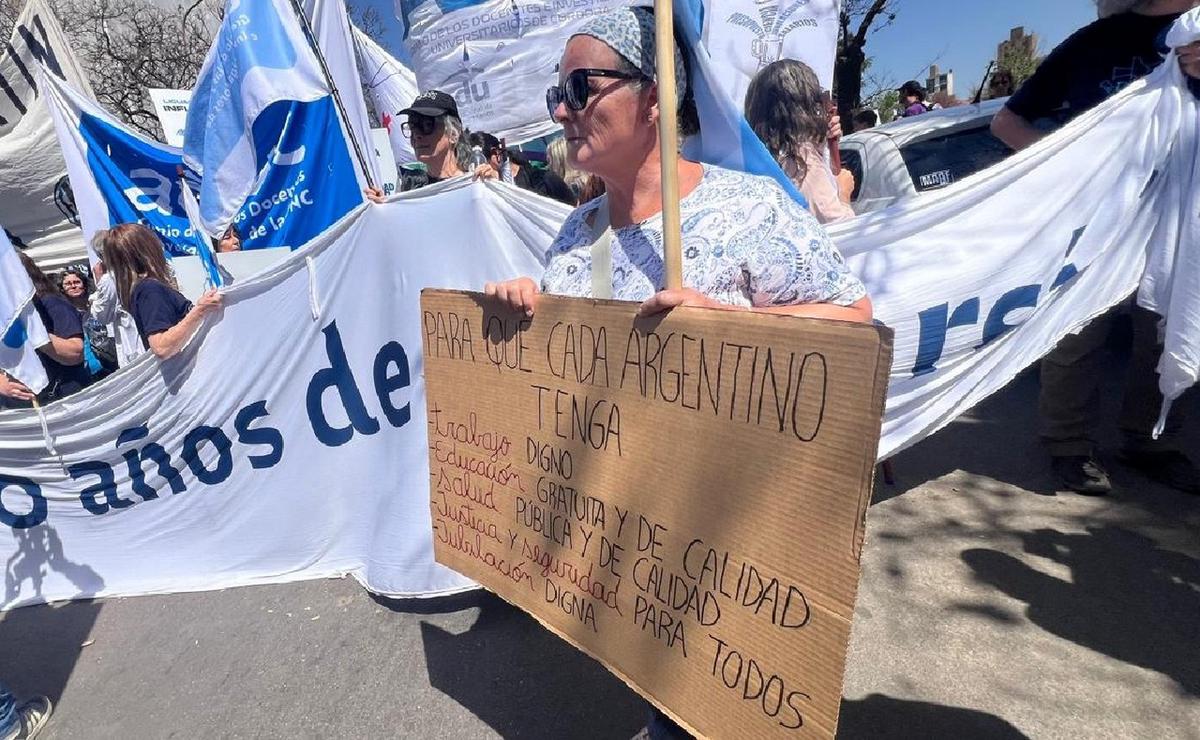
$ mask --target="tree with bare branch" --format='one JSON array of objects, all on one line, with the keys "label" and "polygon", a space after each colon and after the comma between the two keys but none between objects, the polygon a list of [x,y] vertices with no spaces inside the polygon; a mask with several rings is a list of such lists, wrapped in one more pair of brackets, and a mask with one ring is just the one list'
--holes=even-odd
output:
[{"label": "tree with bare branch", "polygon": [[[223,14],[224,0],[180,0],[178,7],[167,7],[159,0],[47,0],[62,26],[89,79],[98,103],[124,122],[148,136],[162,140],[162,130],[147,91],[151,88],[189,89],[193,86]],[[378,10],[360,1],[352,0],[348,4],[351,16],[359,27],[376,38],[382,35],[383,25]],[[23,9],[26,0],[0,0],[0,39],[7,39],[17,16]]]},{"label": "tree with bare branch", "polygon": [[862,106],[863,75],[867,60],[865,49],[869,36],[894,22],[896,15],[895,11],[902,0],[843,0],[839,16],[839,33],[834,75],[839,115],[845,120],[849,120],[854,112]]},{"label": "tree with bare branch", "polygon": [[[183,7],[170,8],[148,0],[48,0],[87,75],[98,103],[105,109],[137,130],[153,138],[162,138],[161,127],[147,92],[149,88],[187,89],[192,86],[207,52],[223,6],[222,0],[196,0],[190,11]],[[0,31],[6,39],[11,32],[12,22],[23,8],[24,0],[0,0]]]}]

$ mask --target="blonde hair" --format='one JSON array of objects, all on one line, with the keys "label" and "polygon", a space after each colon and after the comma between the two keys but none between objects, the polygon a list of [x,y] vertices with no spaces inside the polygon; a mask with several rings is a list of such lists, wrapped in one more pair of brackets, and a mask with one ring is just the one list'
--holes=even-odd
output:
[{"label": "blonde hair", "polygon": [[568,162],[567,145],[565,138],[559,137],[548,144],[546,152],[548,164],[551,171],[558,175],[578,194],[578,190],[582,188],[588,178],[587,174],[570,166]]}]

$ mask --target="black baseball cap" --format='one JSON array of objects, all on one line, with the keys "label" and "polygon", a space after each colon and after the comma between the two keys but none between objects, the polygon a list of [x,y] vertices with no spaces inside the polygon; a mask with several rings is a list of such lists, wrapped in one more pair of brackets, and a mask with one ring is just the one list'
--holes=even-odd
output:
[{"label": "black baseball cap", "polygon": [[460,118],[456,102],[451,95],[437,90],[430,90],[419,95],[408,108],[398,111],[401,115],[415,114],[430,117],[436,117],[448,114]]}]

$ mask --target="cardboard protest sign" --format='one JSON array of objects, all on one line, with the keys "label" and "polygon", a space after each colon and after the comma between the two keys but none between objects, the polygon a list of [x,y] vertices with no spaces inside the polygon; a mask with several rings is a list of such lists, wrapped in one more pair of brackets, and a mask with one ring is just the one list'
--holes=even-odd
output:
[{"label": "cardboard protest sign", "polygon": [[635,320],[636,304],[542,296],[533,319],[512,313],[477,294],[424,290],[422,303],[433,522],[436,558],[494,591],[597,659],[699,736],[832,737],[836,729],[863,535],[891,353],[891,331],[880,327],[749,313],[680,308],[660,317]]}]

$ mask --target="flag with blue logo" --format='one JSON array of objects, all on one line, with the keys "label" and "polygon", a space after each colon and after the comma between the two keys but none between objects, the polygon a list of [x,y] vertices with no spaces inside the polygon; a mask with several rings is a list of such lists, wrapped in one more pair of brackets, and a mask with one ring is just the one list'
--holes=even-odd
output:
[{"label": "flag with blue logo", "polygon": [[798,202],[807,206],[807,202],[744,118],[741,101],[733,101],[725,91],[714,63],[702,40],[703,16],[703,0],[677,0],[674,4],[674,21],[677,38],[689,60],[690,87],[700,120],[700,133],[684,142],[683,153],[687,158],[737,170],[772,177]]},{"label": "flag with blue logo", "polygon": [[84,239],[89,248],[96,232],[123,223],[142,223],[160,234],[167,257],[195,254],[193,234],[180,200],[181,186],[177,172],[183,161],[180,150],[152,140],[134,131],[113,117],[81,93],[50,74],[41,74],[41,81],[47,106],[50,110],[72,187]]},{"label": "flag with blue logo", "polygon": [[4,231],[0,228],[0,369],[21,382],[36,393],[41,392],[49,382],[36,351],[37,347],[47,344],[50,340],[33,303],[34,287],[16,251]]},{"label": "flag with blue logo", "polygon": [[[183,186],[177,173],[183,162],[183,150],[152,140],[130,129],[76,90],[51,75],[42,74],[46,97],[71,182],[85,240],[89,245],[96,231],[122,223],[141,223],[158,232],[168,257],[196,254],[196,235],[183,204]],[[332,100],[328,97],[311,103],[285,103],[270,109],[256,120],[257,136],[274,144],[262,147],[262,164],[255,188],[232,218],[242,237],[243,249],[302,246],[362,201]],[[187,167],[183,168],[193,190],[200,187],[199,177]],[[339,135],[329,135],[330,124]]]},{"label": "flag with blue logo", "polygon": [[228,0],[224,19],[199,75],[185,126],[183,160],[201,176],[199,199],[202,223],[210,233],[218,233],[234,222],[245,240],[256,246],[300,246],[363,201],[356,172],[328,81],[291,5],[284,0]]}]

